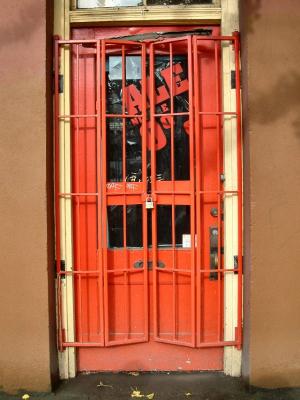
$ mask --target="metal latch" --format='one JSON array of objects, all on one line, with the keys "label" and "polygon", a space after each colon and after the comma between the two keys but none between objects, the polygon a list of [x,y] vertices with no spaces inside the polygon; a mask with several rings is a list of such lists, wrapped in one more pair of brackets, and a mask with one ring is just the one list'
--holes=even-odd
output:
[{"label": "metal latch", "polygon": [[[61,272],[65,272],[66,270],[66,264],[65,260],[61,259],[60,262],[60,263],[59,267]],[[55,260],[55,270],[57,267],[57,260]],[[66,275],[61,275],[62,278],[66,277],[64,276]]]},{"label": "metal latch", "polygon": [[[234,268],[235,272],[233,273],[237,274],[238,272],[239,264],[238,259],[239,259],[238,255],[235,255],[234,258]],[[242,257],[242,264],[243,262],[243,255]]]},{"label": "metal latch", "polygon": [[60,74],[58,76],[58,84],[59,94],[63,93],[64,91],[64,75]]},{"label": "metal latch", "polygon": [[[143,260],[139,260],[134,263],[134,268],[138,269],[142,269],[144,265],[144,261]],[[152,270],[153,268],[153,262],[148,260],[147,265],[148,270]],[[165,268],[165,264],[161,261],[158,261],[157,266],[157,268]]]},{"label": "metal latch", "polygon": [[[235,70],[231,70],[231,89],[236,89],[236,72]],[[241,71],[239,72],[240,74],[240,78],[241,76]]]}]

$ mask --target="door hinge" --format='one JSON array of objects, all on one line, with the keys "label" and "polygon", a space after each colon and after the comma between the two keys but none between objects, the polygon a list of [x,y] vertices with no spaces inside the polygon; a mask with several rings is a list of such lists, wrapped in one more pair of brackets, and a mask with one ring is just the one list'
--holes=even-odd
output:
[{"label": "door hinge", "polygon": [[[237,268],[238,270],[239,265],[238,264],[238,255],[235,255],[234,258],[234,269],[237,271],[233,272],[236,274],[238,273]],[[242,264],[243,262],[243,255],[242,257]]]},{"label": "door hinge", "polygon": [[60,94],[64,92],[64,75],[60,74],[59,75],[59,92]]},{"label": "door hinge", "polygon": [[[236,89],[236,72],[235,70],[231,70],[231,89]],[[241,77],[241,70],[240,72],[240,79]],[[240,87],[241,85],[241,78],[240,80]]]},{"label": "door hinge", "polygon": [[[60,260],[60,271],[65,272],[66,270],[66,265],[65,260]],[[56,259],[55,262],[55,268],[56,270],[57,263]]]},{"label": "door hinge", "polygon": [[[58,93],[60,94],[64,92],[64,75],[60,74],[58,76]],[[53,74],[53,93],[55,93],[55,80],[54,76],[55,78],[54,71]]]}]

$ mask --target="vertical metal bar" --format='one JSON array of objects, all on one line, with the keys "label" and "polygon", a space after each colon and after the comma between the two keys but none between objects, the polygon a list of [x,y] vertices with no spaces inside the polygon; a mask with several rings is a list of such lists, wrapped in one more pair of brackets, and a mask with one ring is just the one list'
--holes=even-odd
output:
[{"label": "vertical metal bar", "polygon": [[[142,144],[142,173],[143,189],[143,193],[147,194],[147,96],[146,89],[147,91],[146,62],[146,44],[143,43],[141,46],[141,64],[142,76],[141,74],[142,106],[141,112],[142,114],[141,118],[142,124],[141,128]],[[143,256],[144,262],[143,266],[144,286],[144,332],[145,340],[149,339],[148,305],[148,267],[147,269],[148,261],[148,245],[147,214],[147,210],[142,204],[142,214],[143,222],[142,220],[143,232]]]},{"label": "vertical metal bar", "polygon": [[[169,44],[170,62],[170,100],[171,122],[171,170],[172,192],[174,198],[174,194],[175,187],[174,182],[175,178],[174,169],[175,164],[174,163],[174,92],[173,71],[173,47],[172,43]],[[175,199],[173,198],[172,198],[173,201]]]},{"label": "vertical metal bar", "polygon": [[[126,182],[126,123],[127,119],[123,117],[122,120],[122,178],[124,186],[124,190],[125,194],[123,198],[123,249],[125,260],[125,264],[124,281],[125,302],[124,307],[126,323],[126,334],[127,340],[129,337],[130,324],[129,317],[129,311],[130,307],[129,298],[128,271],[127,273],[128,265],[128,260],[127,237],[127,213]],[[125,115],[126,111],[125,99],[126,79],[126,64],[125,47],[123,44],[121,47],[121,53],[122,61],[121,59],[122,81],[122,115]]]},{"label": "vertical metal bar", "polygon": [[194,124],[193,83],[193,79],[192,48],[192,38],[190,35],[187,40],[188,60],[188,71],[189,93],[189,129],[190,167],[191,194],[190,215],[191,237],[191,307],[191,343],[194,348],[196,344],[196,338],[195,334],[196,329],[196,325],[195,282],[195,169],[194,146]]},{"label": "vertical metal bar", "polygon": [[[80,204],[81,200],[79,196],[76,196],[76,201],[77,205],[76,214],[77,221],[76,226],[76,235],[77,239],[76,243],[78,264],[77,266],[78,270],[81,270],[81,250],[80,246],[81,234],[80,224],[81,226],[80,215]],[[76,191],[79,192],[81,191],[80,187],[79,162],[79,156],[80,152],[79,150],[80,146],[79,137],[79,119],[77,116],[76,121],[76,182]],[[79,332],[80,342],[83,342],[82,323],[82,275],[78,274],[78,292],[79,297],[78,318]],[[77,80],[76,85],[76,115],[79,115],[79,44],[76,44],[76,76]]]},{"label": "vertical metal bar", "polygon": [[174,342],[177,339],[176,334],[177,329],[176,327],[177,323],[176,318],[177,296],[176,289],[176,272],[174,271],[176,268],[176,246],[175,223],[175,176],[174,172],[175,168],[174,155],[174,107],[174,97],[173,62],[173,44],[169,42],[170,66],[170,96],[171,128],[170,132],[171,138],[170,150],[171,154],[171,173],[172,193],[171,200],[172,198],[171,209],[171,218],[172,240],[172,267],[173,271],[172,276],[172,290],[173,294],[172,298],[173,302],[173,338]]},{"label": "vertical metal bar", "polygon": [[[130,337],[130,309],[129,284],[127,266],[128,262],[127,257],[127,251],[125,251],[126,263],[126,271],[124,271],[124,281],[125,301],[125,305],[124,310],[125,308],[126,328],[125,335],[128,340]],[[124,209],[126,213],[126,206],[124,206]],[[123,248],[126,249],[126,247]]]},{"label": "vertical metal bar", "polygon": [[61,295],[62,297],[61,288],[60,276],[59,274],[61,270],[61,255],[60,232],[60,196],[59,198],[60,187],[59,172],[60,174],[59,151],[59,105],[59,46],[58,41],[55,41],[54,52],[54,64],[55,68],[54,73],[54,83],[55,87],[54,102],[54,139],[55,161],[55,223],[55,242],[56,258],[57,284],[57,291],[58,313],[58,347],[61,352],[62,350],[62,344],[63,340],[62,333],[62,318]]},{"label": "vertical metal bar", "polygon": [[239,36],[239,32],[234,32],[233,35],[235,39],[234,43],[235,59],[236,83],[236,101],[237,123],[237,152],[238,188],[238,314],[237,345],[240,350],[242,342],[242,291],[243,279],[242,275],[243,271],[242,246],[243,246],[242,235],[243,231],[242,222],[243,215],[242,206],[242,141],[241,118],[241,96],[240,73]]},{"label": "vertical metal bar", "polygon": [[172,199],[172,203],[171,207],[172,213],[171,219],[172,239],[172,261],[173,267],[172,265],[173,270],[172,274],[172,288],[173,294],[172,298],[173,302],[173,340],[176,341],[177,339],[177,315],[176,311],[177,305],[177,297],[176,288],[177,278],[176,274],[177,274],[174,270],[175,268],[176,270],[176,253],[175,246],[176,248],[175,226],[175,210],[174,197],[174,193],[173,191]]},{"label": "vertical metal bar", "polygon": [[60,199],[59,195],[60,189],[59,171],[60,167],[59,158],[59,142],[60,138],[59,125],[59,45],[57,41],[55,43],[55,83],[55,93],[54,112],[55,116],[54,131],[55,160],[55,204],[56,226],[56,243],[55,241],[56,249],[56,269],[59,274],[61,268],[60,263],[61,265],[60,254],[61,249],[60,236]]},{"label": "vertical metal bar", "polygon": [[97,122],[96,133],[97,137],[96,141],[97,145],[96,155],[97,177],[97,247],[97,259],[98,279],[99,313],[100,329],[102,336],[101,343],[104,344],[104,316],[103,293],[103,276],[102,253],[102,211],[101,207],[102,199],[101,176],[101,53],[100,40],[97,40],[96,47],[96,106]]},{"label": "vertical metal bar", "polygon": [[[217,208],[218,212],[217,216],[218,236],[218,263],[217,268],[220,269],[222,268],[221,249],[222,233],[221,224],[221,189],[222,191],[221,184],[221,149],[220,147],[222,142],[221,140],[220,113],[220,84],[219,80],[220,76],[219,61],[219,50],[218,52],[219,41],[214,41],[214,49],[215,67],[216,101],[217,111],[218,113],[216,117],[217,119],[217,183],[217,188],[218,192],[217,199]],[[222,329],[221,318],[222,320],[222,314],[221,281],[221,272],[217,272],[217,283],[218,287],[217,291],[218,307],[217,313],[218,323],[218,341],[221,341]]]},{"label": "vertical metal bar", "polygon": [[125,296],[125,300],[124,309],[126,323],[125,334],[128,340],[129,336],[130,323],[129,318],[129,297],[128,276],[128,260],[127,239],[127,219],[126,215],[127,211],[126,200],[126,195],[124,195],[123,198],[124,203],[122,207],[123,207],[123,252],[125,259],[125,269],[123,277],[123,284]]},{"label": "vertical metal bar", "polygon": [[[150,78],[149,76],[150,84],[150,117],[151,139],[151,190],[154,195],[156,191],[156,160],[155,127],[155,85],[154,62],[155,52],[154,47],[154,43],[150,44],[149,56]],[[152,249],[153,271],[153,316],[154,338],[158,338],[158,313],[157,306],[158,308],[157,299],[157,209],[158,205],[156,204],[152,212]]]},{"label": "vertical metal bar", "polygon": [[[126,192],[126,187],[125,183],[126,179],[126,120],[123,116],[122,121],[122,178],[124,185],[124,189]],[[126,64],[125,51],[125,47],[126,46],[122,45],[121,55],[122,59],[121,61],[122,79],[122,114],[124,117],[125,113],[125,97],[126,75]]]},{"label": "vertical metal bar", "polygon": [[202,266],[202,225],[202,196],[200,192],[202,188],[202,181],[201,177],[202,171],[201,165],[202,161],[202,140],[201,117],[200,113],[201,109],[200,99],[201,91],[201,79],[200,64],[198,58],[198,43],[196,35],[193,39],[193,50],[194,72],[193,76],[194,78],[194,90],[195,112],[195,151],[196,173],[196,230],[197,234],[196,253],[197,275],[196,273],[197,283],[196,281],[197,303],[198,307],[197,312],[198,317],[197,322],[197,345],[200,346],[202,342],[202,314],[203,316],[202,307],[202,272],[201,274]]},{"label": "vertical metal bar", "polygon": [[104,314],[105,326],[104,324],[105,332],[105,344],[109,344],[109,329],[108,306],[108,275],[107,271],[108,267],[107,240],[107,192],[106,183],[107,177],[106,154],[106,134],[107,136],[106,127],[106,45],[105,40],[102,40],[101,49],[101,73],[102,89],[101,87],[102,101],[101,105],[102,111],[102,116],[101,120],[102,128],[102,152],[101,156],[102,160],[102,217],[103,259],[104,290]]}]

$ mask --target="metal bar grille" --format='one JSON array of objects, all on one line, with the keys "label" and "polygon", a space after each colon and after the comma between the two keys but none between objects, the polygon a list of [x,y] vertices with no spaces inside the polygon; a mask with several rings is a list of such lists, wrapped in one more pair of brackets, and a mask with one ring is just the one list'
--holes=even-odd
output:
[{"label": "metal bar grille", "polygon": [[[203,202],[206,196],[217,196],[217,218],[218,240],[217,253],[219,266],[213,270],[217,277],[218,309],[217,336],[215,341],[210,342],[203,337],[203,279],[212,270],[207,267],[203,253],[199,247],[196,248],[198,269],[197,286],[197,303],[199,307],[199,317],[197,325],[197,347],[209,347],[213,345],[234,346],[241,347],[242,322],[242,144],[240,95],[239,42],[238,32],[231,36],[223,36],[211,38],[201,37],[194,37],[193,43],[195,102],[196,156],[196,192],[197,214],[197,239],[201,243],[205,234],[203,230],[204,209]],[[224,225],[222,215],[222,203],[227,196],[235,196],[238,200],[238,264],[237,268],[223,266],[223,257],[221,249],[223,244],[223,235]],[[235,56],[235,71],[237,79],[236,94],[236,110],[224,111],[221,102],[220,71],[220,49],[223,42],[228,42],[232,45]],[[226,116],[236,117],[237,159],[237,186],[229,190],[224,190],[222,181],[223,171],[223,123]],[[203,136],[204,126],[203,119],[212,116],[217,117],[217,187],[212,190],[205,190],[203,178],[203,161],[204,151]],[[226,273],[238,273],[238,320],[235,341],[224,341],[223,324],[223,314],[222,299],[224,295],[223,281]],[[213,39],[213,45],[216,89],[216,109],[204,110],[202,102],[202,83],[200,79],[202,66],[201,62],[202,42]]]},{"label": "metal bar grille", "polygon": [[[55,110],[54,133],[55,163],[56,270],[57,274],[58,346],[61,351],[66,347],[98,347],[143,342],[149,340],[148,303],[149,274],[147,269],[148,261],[148,248],[147,211],[143,205],[144,197],[147,193],[147,141],[150,130],[151,158],[151,191],[155,204],[152,214],[153,311],[153,336],[156,341],[192,347],[218,347],[235,345],[240,348],[242,341],[242,152],[239,61],[239,37],[237,32],[231,36],[188,36],[146,44],[119,40],[55,40],[54,106]],[[201,244],[205,238],[204,224],[205,220],[205,202],[210,195],[217,204],[217,219],[218,241],[217,250],[218,266],[212,271],[216,276],[217,288],[216,335],[212,338],[207,337],[204,331],[204,319],[205,295],[204,282],[212,272],[204,256]],[[79,242],[89,240],[90,231],[82,228],[83,224],[75,223],[74,265],[61,270],[61,206],[66,198],[72,200],[73,218],[84,221],[84,214],[95,213],[95,239],[92,246],[95,252],[95,263],[87,263]],[[138,117],[141,124],[142,148],[142,178],[133,192],[126,180],[126,120]],[[238,267],[225,266],[222,252],[224,223],[222,219],[223,201],[228,196],[236,196],[238,204]],[[237,160],[237,186],[226,191],[220,178],[223,173],[223,124],[226,117],[236,118]],[[109,267],[109,246],[107,234],[107,207],[114,204],[123,206],[123,254],[125,263],[123,268],[113,269]],[[224,341],[223,328],[223,281],[226,273],[238,273],[238,321],[235,340]],[[221,85],[220,78],[221,46],[225,41],[232,44],[235,57],[236,89],[236,109],[224,111],[221,101]],[[122,181],[111,187],[107,177],[107,121],[117,118],[122,122]],[[129,264],[130,254],[127,243],[127,206],[139,203],[142,207],[143,269],[132,270]],[[189,180],[179,186],[175,176],[175,138],[174,129],[176,118],[188,116],[189,122]],[[158,182],[156,166],[156,120],[167,117],[170,122],[171,162],[171,182]],[[127,329],[126,337],[119,339],[111,335],[109,311],[110,307],[110,284],[112,277],[123,276],[123,285],[126,294],[124,308]],[[126,58],[128,54],[139,54],[141,58],[141,80],[142,110],[139,115],[127,112],[126,81]],[[178,265],[176,243],[176,206],[182,204],[190,207],[191,264],[188,270]],[[111,113],[107,108],[107,83],[106,71],[107,55],[121,55],[122,73],[122,111],[118,114]],[[138,339],[130,334],[129,288],[131,276],[142,273],[143,279],[143,300],[144,326],[142,334]],[[157,238],[158,206],[171,205],[172,240],[171,247],[171,266],[165,269],[159,269],[159,250]],[[170,62],[169,78],[170,82],[170,111],[162,113],[156,110],[155,59],[158,54],[168,55]],[[216,170],[217,178],[215,187],[206,187],[204,176],[204,122],[213,117],[216,122]],[[216,107],[207,108],[203,107],[201,72],[203,67],[201,59],[203,42],[211,43],[214,62]],[[63,315],[62,282],[67,276],[73,276],[76,295],[76,337],[74,342],[67,341],[64,334],[66,327]],[[72,163],[72,188],[70,192],[61,190],[60,179],[60,159],[63,155],[59,144],[64,133],[61,127],[64,121],[71,124],[72,147],[75,159]],[[60,54],[67,47],[72,55],[72,106],[70,114],[60,113],[60,102],[63,95],[59,93]],[[188,111],[175,111],[174,106],[174,97],[176,89],[174,59],[180,51],[187,55],[188,75]],[[172,278],[172,334],[170,338],[161,335],[159,278],[164,275]],[[178,279],[185,275],[190,285],[190,336],[182,341],[178,335],[180,321],[178,313]],[[95,132],[95,173],[88,184],[82,184],[82,173],[78,160],[85,142],[82,132]],[[86,57],[92,60],[87,68],[94,76],[94,96],[87,110],[80,106],[80,99],[87,94],[80,86],[81,68]],[[94,315],[90,311],[93,292],[97,303],[94,307],[97,328],[92,328]],[[147,123],[147,91],[150,101],[150,117]],[[149,84],[146,76],[147,64],[147,47],[149,56]],[[165,195],[170,196],[166,204]]]}]

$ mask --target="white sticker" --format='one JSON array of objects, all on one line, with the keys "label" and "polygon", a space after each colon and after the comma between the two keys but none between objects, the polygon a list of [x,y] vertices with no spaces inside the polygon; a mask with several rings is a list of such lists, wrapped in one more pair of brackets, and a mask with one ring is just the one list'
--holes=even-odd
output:
[{"label": "white sticker", "polygon": [[[126,80],[141,80],[141,56],[126,56]],[[122,56],[109,56],[109,80],[122,80]]]},{"label": "white sticker", "polygon": [[191,235],[189,234],[183,234],[182,237],[182,247],[185,248],[190,248],[191,246]]}]

